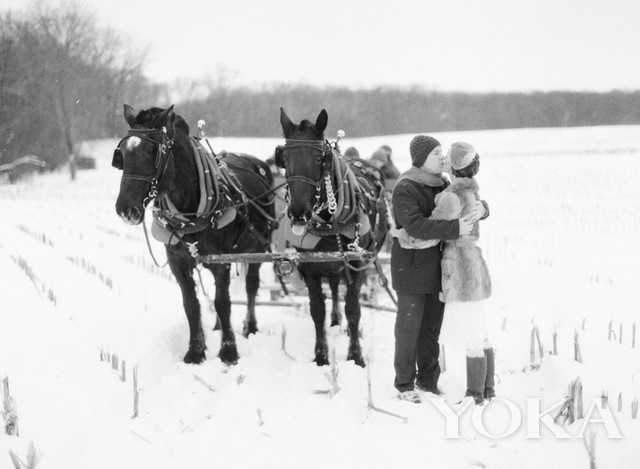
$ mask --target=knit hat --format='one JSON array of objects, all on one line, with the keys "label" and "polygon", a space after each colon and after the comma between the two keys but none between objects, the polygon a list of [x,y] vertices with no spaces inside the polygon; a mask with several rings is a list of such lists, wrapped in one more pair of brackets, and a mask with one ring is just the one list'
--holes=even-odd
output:
[{"label": "knit hat", "polygon": [[417,135],[410,141],[410,153],[413,166],[420,167],[424,164],[428,156],[436,147],[441,145],[439,141],[432,137],[424,135]]},{"label": "knit hat", "polygon": [[477,153],[472,145],[464,142],[456,142],[451,145],[449,152],[449,157],[452,169],[457,170],[463,169],[472,163]]}]

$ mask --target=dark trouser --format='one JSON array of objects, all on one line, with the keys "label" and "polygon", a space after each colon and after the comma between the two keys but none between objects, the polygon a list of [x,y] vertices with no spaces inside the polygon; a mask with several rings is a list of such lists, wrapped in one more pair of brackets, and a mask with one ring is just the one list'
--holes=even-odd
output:
[{"label": "dark trouser", "polygon": [[[394,385],[400,391],[413,390],[416,379],[421,387],[428,389],[436,389],[440,372],[439,361],[439,338],[444,312],[444,303],[440,302],[437,294],[410,294],[398,292],[398,311],[395,326],[395,351],[394,364],[396,375]],[[417,379],[416,376],[416,362],[417,364]]]}]

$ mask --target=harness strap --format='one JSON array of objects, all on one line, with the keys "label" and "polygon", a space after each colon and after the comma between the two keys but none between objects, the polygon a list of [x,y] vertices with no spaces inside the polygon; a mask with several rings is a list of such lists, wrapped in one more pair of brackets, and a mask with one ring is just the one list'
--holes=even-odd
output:
[{"label": "harness strap", "polygon": [[211,184],[207,177],[205,177],[205,170],[199,149],[193,138],[189,138],[194,155],[194,161],[196,166],[200,191],[200,201],[196,213],[198,217],[202,216],[208,207],[207,199],[211,193]]},{"label": "harness strap", "polygon": [[220,204],[220,168],[215,158],[202,144],[199,140],[191,137],[191,141],[200,177],[201,198],[197,214],[200,217],[208,217],[217,209]]},{"label": "harness strap", "polygon": [[154,176],[150,176],[140,175],[136,174],[124,173],[122,177],[122,178],[126,180],[126,179],[139,180],[145,182],[152,182],[155,178]]},{"label": "harness strap", "polygon": [[297,175],[293,176],[290,176],[286,178],[287,183],[296,182],[300,182],[305,183],[314,187],[318,187],[318,185],[322,183],[322,180],[318,181],[316,181],[312,179],[302,175]]},{"label": "harness strap", "polygon": [[357,213],[359,208],[358,199],[358,194],[362,193],[362,189],[358,180],[353,171],[349,168],[347,168],[345,180],[348,182],[349,190],[349,196],[351,200],[351,207],[349,212],[346,218],[349,219],[353,217]]},{"label": "harness strap", "polygon": [[[267,213],[261,205],[253,198],[249,198],[241,188],[241,184],[233,173],[228,169],[228,165],[222,165],[220,169],[223,176],[230,186],[240,195],[242,202],[241,206],[251,205],[265,218],[272,223],[277,223],[279,220]],[[272,193],[275,189],[271,188],[268,193]]]},{"label": "harness strap", "polygon": [[186,223],[190,221],[188,217],[183,213],[179,211],[166,193],[162,196],[161,205],[166,205],[163,207],[163,211],[168,211],[171,218],[178,219]]}]

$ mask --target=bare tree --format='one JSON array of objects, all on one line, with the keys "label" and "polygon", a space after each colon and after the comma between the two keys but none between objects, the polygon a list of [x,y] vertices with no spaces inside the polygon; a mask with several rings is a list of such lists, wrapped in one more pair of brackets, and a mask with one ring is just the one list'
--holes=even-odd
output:
[{"label": "bare tree", "polygon": [[21,13],[0,15],[0,155],[9,162],[27,152],[39,154],[54,167],[66,162],[68,157],[77,153],[77,143],[83,139],[113,136],[123,130],[118,112],[122,103],[133,96],[139,96],[148,101],[155,101],[162,88],[151,84],[143,75],[146,53],[128,45],[132,42],[113,29],[99,27],[92,12],[76,3],[64,3],[54,7],[37,2]]}]

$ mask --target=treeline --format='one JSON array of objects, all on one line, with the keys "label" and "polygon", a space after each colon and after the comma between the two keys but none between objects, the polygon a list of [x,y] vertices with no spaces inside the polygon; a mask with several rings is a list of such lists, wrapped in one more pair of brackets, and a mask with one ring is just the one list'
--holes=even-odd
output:
[{"label": "treeline", "polygon": [[78,150],[77,145],[81,140],[122,134],[125,128],[122,116],[122,103],[129,101],[156,102],[163,88],[150,84],[143,75],[144,53],[131,49],[116,31],[98,26],[92,14],[78,5],[70,3],[56,8],[46,7],[43,2],[35,4],[29,11],[18,13],[6,12],[0,16],[0,163],[4,163],[26,154],[34,154],[47,161],[50,167],[56,167],[68,160],[69,156]]},{"label": "treeline", "polygon": [[214,136],[280,136],[279,107],[283,105],[293,119],[314,119],[323,106],[329,113],[329,136],[342,127],[350,137],[416,132],[500,128],[640,124],[640,91],[599,93],[576,92],[522,93],[494,93],[482,94],[434,92],[418,88],[384,88],[356,90],[344,87],[318,87],[282,84],[259,88],[234,87],[222,69],[216,79],[184,80],[165,85],[151,83],[144,75],[145,54],[129,45],[130,41],[114,30],[99,26],[91,12],[72,2],[53,7],[38,1],[22,13],[0,13],[0,164],[9,162],[21,156],[34,154],[46,160],[53,169],[78,152],[78,143],[88,139],[122,136],[127,129],[121,114],[123,102],[131,104],[137,109],[168,105],[168,96],[180,96],[175,109],[192,123],[201,118],[207,120],[207,134]]},{"label": "treeline", "polygon": [[420,89],[382,88],[363,90],[354,90],[347,88],[322,88],[303,86],[278,85],[263,89],[231,88],[214,84],[210,87],[208,96],[203,99],[188,99],[178,105],[178,110],[192,120],[203,118],[207,121],[207,130],[210,135],[249,136],[277,136],[281,133],[279,125],[279,107],[283,105],[292,119],[314,119],[321,108],[325,107],[329,113],[329,133],[333,134],[339,128],[343,128],[351,137],[432,131],[490,129],[528,127],[555,127],[601,125],[640,124],[640,91],[630,92],[617,91],[604,93],[582,92],[490,93],[483,94],[451,92],[433,92]]}]

